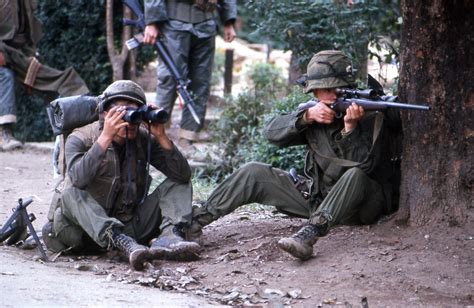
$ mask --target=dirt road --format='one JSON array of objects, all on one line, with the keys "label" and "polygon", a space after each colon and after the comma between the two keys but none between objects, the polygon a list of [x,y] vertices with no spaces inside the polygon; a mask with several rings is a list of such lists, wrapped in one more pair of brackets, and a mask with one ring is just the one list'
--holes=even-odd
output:
[{"label": "dirt road", "polygon": [[[420,228],[406,227],[402,228],[387,224],[359,227],[339,227],[315,245],[315,257],[306,262],[300,262],[281,252],[276,245],[277,240],[296,231],[303,221],[271,212],[271,208],[247,207],[204,228],[202,260],[187,263],[181,262],[156,261],[143,272],[130,271],[126,262],[111,254],[80,256],[59,256],[54,263],[42,264],[35,260],[36,250],[23,250],[13,247],[0,246],[0,291],[2,295],[2,306],[60,305],[75,306],[124,306],[137,305],[168,306],[203,306],[215,304],[247,305],[290,305],[294,307],[337,306],[360,307],[368,303],[368,307],[465,307],[474,304],[474,222],[472,214],[467,225],[462,227],[433,226]],[[54,184],[50,162],[50,152],[24,150],[10,153],[0,153],[0,223],[6,220],[19,197],[33,196],[34,200],[28,209],[36,215],[35,227],[39,230],[45,221]]]}]

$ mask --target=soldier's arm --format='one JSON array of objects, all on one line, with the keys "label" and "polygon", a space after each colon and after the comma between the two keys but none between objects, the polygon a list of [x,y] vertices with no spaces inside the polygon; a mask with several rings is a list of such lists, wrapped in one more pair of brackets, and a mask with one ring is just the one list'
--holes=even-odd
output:
[{"label": "soldier's arm", "polygon": [[237,17],[237,7],[236,0],[222,0],[224,1],[219,1],[219,16],[221,21],[223,25],[231,24],[233,25]]},{"label": "soldier's arm", "polygon": [[145,0],[145,21],[146,25],[144,31],[144,38],[143,42],[146,44],[155,44],[156,40],[160,33],[159,25],[168,20],[168,17],[166,7],[166,1],[162,0]]},{"label": "soldier's arm", "polygon": [[369,114],[362,120],[361,120],[355,128],[349,132],[340,131],[336,137],[336,142],[341,154],[341,158],[357,162],[365,162],[359,167],[368,174],[378,165],[380,158],[380,147],[383,131],[379,135],[377,142],[373,148],[373,133],[375,118],[375,114]]},{"label": "soldier's arm", "polygon": [[100,167],[100,165],[105,156],[105,152],[97,142],[93,143],[91,147],[88,147],[82,139],[72,133],[67,139],[65,147],[65,152],[67,168],[67,173],[72,183],[72,185],[80,189],[86,188],[91,181],[96,177]]},{"label": "soldier's arm", "polygon": [[91,140],[89,136],[93,135],[94,125],[86,126],[90,130],[88,134],[83,134],[81,130],[76,130],[67,138],[66,142],[65,151],[68,173],[73,185],[81,189],[85,188],[97,175],[98,170],[107,150],[111,144],[115,135],[124,127],[128,124],[122,119],[126,111],[124,107],[115,106],[108,111],[104,113],[104,126],[99,136],[96,141]]},{"label": "soldier's arm", "polygon": [[275,116],[265,125],[263,133],[267,140],[271,143],[276,145],[285,147],[297,145],[306,144],[306,140],[304,132],[309,124],[309,123],[304,122],[304,117],[303,119],[304,112],[293,112],[293,113]]},{"label": "soldier's arm", "polygon": [[163,148],[157,140],[153,138],[152,145],[152,150],[150,162],[152,166],[153,166],[167,177],[172,180],[179,183],[188,183],[191,178],[191,169],[186,159],[183,155],[177,148],[174,144],[171,143],[171,149],[167,149]]},{"label": "soldier's arm", "polygon": [[145,20],[146,25],[153,24],[159,24],[164,22],[168,20],[168,18],[166,6],[166,1],[164,0],[145,0],[144,6],[144,10]]}]

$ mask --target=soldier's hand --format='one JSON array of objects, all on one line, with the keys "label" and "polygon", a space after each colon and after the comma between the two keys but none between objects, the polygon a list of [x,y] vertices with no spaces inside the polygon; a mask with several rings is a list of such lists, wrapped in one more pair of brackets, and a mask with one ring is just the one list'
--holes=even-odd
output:
[{"label": "soldier's hand", "polygon": [[[167,150],[171,150],[173,147],[173,145],[166,132],[165,127],[165,123],[150,123],[150,132],[160,144],[163,148]],[[156,109],[158,108],[156,105],[152,104],[148,104],[152,109]]]},{"label": "soldier's hand", "polygon": [[357,127],[359,121],[363,118],[365,113],[363,107],[357,105],[357,104],[353,103],[346,109],[346,113],[344,117],[344,132],[347,133],[351,132],[351,131]]},{"label": "soldier's hand", "polygon": [[144,41],[142,41],[146,44],[155,44],[157,38],[159,34],[159,27],[155,24],[150,24],[146,26],[144,32]]},{"label": "soldier's hand", "polygon": [[326,104],[322,102],[318,102],[316,105],[308,109],[306,115],[306,120],[310,122],[314,121],[318,123],[327,124],[329,124],[333,122],[336,115],[336,112],[333,110]]},{"label": "soldier's hand", "polygon": [[229,23],[224,26],[224,40],[227,42],[232,42],[236,36],[236,33],[233,24]]},{"label": "soldier's hand", "polygon": [[6,65],[6,61],[4,56],[2,52],[0,52],[0,66],[4,66]]},{"label": "soldier's hand", "polygon": [[109,111],[105,112],[104,121],[104,126],[102,132],[97,141],[101,146],[104,150],[108,148],[116,134],[118,133],[120,129],[125,127],[129,124],[122,119],[126,112],[126,108],[123,106],[113,106]]}]

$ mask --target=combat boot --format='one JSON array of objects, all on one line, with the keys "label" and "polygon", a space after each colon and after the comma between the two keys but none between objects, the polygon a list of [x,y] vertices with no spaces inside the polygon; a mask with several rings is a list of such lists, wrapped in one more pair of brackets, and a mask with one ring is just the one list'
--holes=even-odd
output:
[{"label": "combat boot", "polygon": [[148,248],[145,246],[139,244],[132,238],[124,234],[120,233],[113,235],[113,246],[121,251],[126,254],[129,260],[131,267],[135,270],[142,270],[144,266],[144,262],[148,261],[151,256]]},{"label": "combat boot", "polygon": [[163,259],[179,261],[189,261],[198,259],[199,255],[200,245],[194,242],[184,240],[184,234],[178,226],[171,225],[164,229],[158,238],[153,239],[150,244],[150,251],[154,259],[159,259],[162,255]]},{"label": "combat boot", "polygon": [[2,124],[4,125],[0,125],[0,150],[7,151],[9,151],[23,147],[23,144],[19,141],[14,138],[10,124]]},{"label": "combat boot", "polygon": [[303,226],[299,231],[290,237],[280,239],[278,242],[278,246],[283,250],[287,252],[293,256],[301,260],[307,260],[312,257],[313,250],[313,246],[317,241],[321,237],[327,234],[328,229],[327,221],[321,224],[312,224],[308,223]]},{"label": "combat boot", "polygon": [[202,235],[202,228],[215,220],[212,214],[210,214],[202,205],[201,207],[197,206],[193,206],[192,213],[193,218],[191,225],[187,228],[186,233],[186,239],[192,241],[198,242]]}]

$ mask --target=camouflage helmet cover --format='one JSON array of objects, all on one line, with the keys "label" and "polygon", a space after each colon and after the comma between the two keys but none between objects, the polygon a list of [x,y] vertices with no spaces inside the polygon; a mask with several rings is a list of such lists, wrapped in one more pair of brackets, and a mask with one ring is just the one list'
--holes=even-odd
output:
[{"label": "camouflage helmet cover", "polygon": [[354,72],[351,61],[343,52],[335,50],[320,51],[312,57],[307,67],[306,80],[304,92],[308,93],[315,89],[321,89],[341,87],[351,87],[354,82]]},{"label": "camouflage helmet cover", "polygon": [[102,111],[106,109],[107,105],[113,100],[119,98],[128,100],[137,103],[139,106],[146,105],[146,98],[145,93],[141,86],[134,82],[129,80],[118,80],[109,85],[104,91],[101,96]]}]

